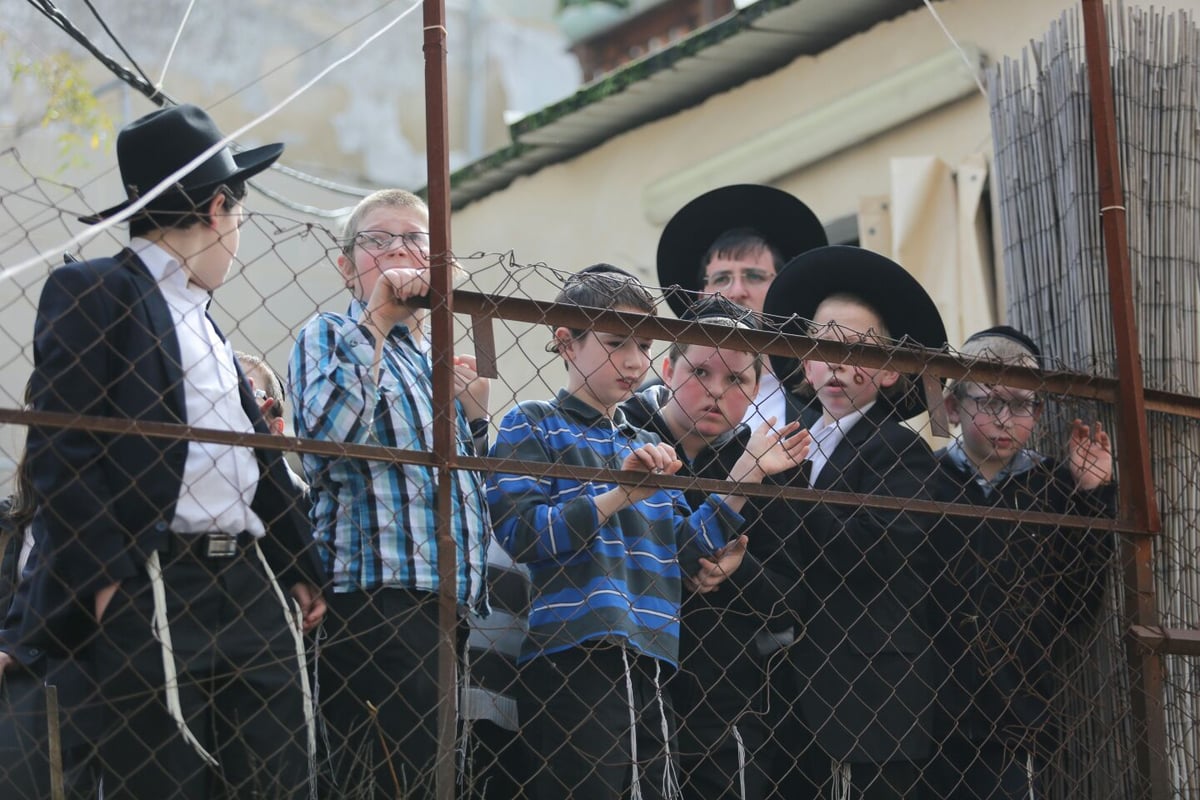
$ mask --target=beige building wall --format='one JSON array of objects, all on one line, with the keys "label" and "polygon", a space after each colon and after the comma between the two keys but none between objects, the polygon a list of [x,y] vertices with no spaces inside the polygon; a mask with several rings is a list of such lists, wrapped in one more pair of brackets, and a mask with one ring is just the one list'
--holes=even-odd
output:
[{"label": "beige building wall", "polygon": [[[620,135],[571,161],[548,167],[464,208],[454,215],[454,239],[457,250],[513,251],[517,263],[544,262],[550,266],[570,271],[603,260],[635,270],[648,281],[657,282],[654,261],[661,224],[649,220],[643,203],[647,187],[811,111],[906,68],[951,51],[953,46],[928,10],[922,8],[845,41],[816,57],[799,59],[779,71],[712,98],[695,107]],[[891,159],[913,156],[935,156],[954,166],[973,154],[991,155],[991,142],[987,100],[976,90],[967,97],[807,167],[781,175],[775,184],[805,200],[825,223],[857,213],[862,198],[890,194]],[[958,42],[982,49],[989,69],[1006,57],[1019,58],[1028,41],[1040,37],[1054,18],[1079,6],[1075,0],[947,0],[934,6]],[[501,370],[512,388],[492,393],[495,399],[545,395],[549,388],[513,354]],[[530,282],[520,285],[539,298],[548,298],[549,285]],[[522,341],[519,348],[540,363],[540,339],[536,350]],[[1180,7],[1200,9],[1198,0],[1182,0]],[[501,354],[516,343],[511,340],[497,344]],[[561,371],[546,374],[551,384],[561,379]],[[992,324],[984,318],[974,328]],[[972,327],[968,318],[958,328]]]},{"label": "beige building wall", "polygon": [[[952,46],[927,10],[921,9],[847,40],[817,57],[800,59],[773,74],[711,98],[695,107],[628,132],[566,162],[548,167],[462,209],[454,215],[453,247],[473,276],[468,288],[549,299],[554,289],[541,270],[512,269],[497,255],[511,251],[514,265],[538,263],[569,272],[601,260],[635,270],[649,282],[655,282],[654,257],[661,225],[646,216],[646,188],[784,123],[915,64],[948,52]],[[260,213],[245,231],[239,264],[227,285],[217,293],[213,313],[236,347],[260,353],[285,373],[293,334],[317,309],[343,309],[347,297],[333,266],[332,220],[313,217],[252,194],[249,205]],[[891,159],[932,155],[954,166],[970,155],[991,153],[987,103],[976,93],[804,168],[783,172],[774,183],[806,200],[826,223],[856,213],[863,198],[890,194]],[[947,0],[934,5],[958,41],[980,48],[990,64],[1015,56],[1058,15],[1079,5],[1073,0]],[[543,349],[549,332],[519,323],[495,324],[502,378],[492,391],[493,415],[500,415],[517,399],[547,396],[561,384],[563,371]],[[0,286],[0,405],[18,405],[30,364],[33,308],[48,262]],[[290,151],[315,172],[326,157],[337,175],[348,163],[333,138],[323,138],[319,117],[339,100],[317,92],[319,102],[298,107],[246,143],[282,138],[292,143]],[[6,268],[42,248],[53,248],[81,229],[74,219],[26,204],[20,213],[23,227],[0,232]],[[86,206],[99,207],[120,198],[119,181],[111,170],[111,154],[71,173],[67,183],[86,186]],[[353,203],[352,199],[270,172],[261,183],[297,202],[330,209]],[[54,143],[32,138],[21,143],[21,157],[35,174],[51,175]],[[24,429],[0,425],[0,481],[6,460],[18,453]],[[230,131],[253,116],[240,104],[226,103],[215,110],[220,125]],[[121,230],[83,247],[86,256],[109,255],[124,239]],[[50,200],[67,209],[86,210],[83,199],[61,192]],[[21,185],[9,163],[0,158],[5,190]],[[1200,0],[1178,0],[1180,6],[1200,11]],[[459,351],[472,349],[462,326]]]}]

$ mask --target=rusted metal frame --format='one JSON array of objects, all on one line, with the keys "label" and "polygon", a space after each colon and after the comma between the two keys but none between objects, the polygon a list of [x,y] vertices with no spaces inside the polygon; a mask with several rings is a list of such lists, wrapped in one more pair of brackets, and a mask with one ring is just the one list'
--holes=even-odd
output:
[{"label": "rusted metal frame", "polygon": [[955,504],[916,499],[828,491],[769,484],[744,484],[723,480],[666,476],[648,476],[644,473],[485,457],[438,457],[431,452],[263,434],[241,433],[176,424],[0,408],[0,424],[15,424],[89,431],[98,433],[174,439],[369,460],[474,470],[485,473],[498,472],[569,478],[581,481],[617,482],[632,486],[644,484],[684,490],[693,489],[715,493],[818,502],[855,507],[866,507],[980,519],[997,519],[1070,528],[1129,533],[1137,530],[1118,520]]},{"label": "rusted metal frame", "polygon": [[[921,348],[892,349],[867,344],[850,344],[779,332],[735,330],[729,327],[619,311],[588,308],[520,298],[456,290],[454,307],[460,312],[469,312],[474,316],[553,326],[582,327],[616,333],[627,333],[690,344],[719,344],[724,347],[804,358],[818,358],[931,375],[947,379],[969,378],[982,383],[990,382],[1116,404],[1120,382],[1116,379],[1064,371],[1047,371],[1016,365],[1008,366]],[[1147,409],[1200,420],[1200,397],[1153,390],[1145,390]]]},{"label": "rusted metal frame", "polygon": [[[1120,516],[1149,534],[1161,528],[1152,479],[1147,417],[1139,352],[1116,121],[1105,6],[1100,0],[1082,0],[1085,52],[1095,146],[1101,218],[1117,359],[1119,429],[1117,434]],[[1138,765],[1137,797],[1166,800],[1171,794],[1167,758],[1167,735],[1164,702],[1164,672],[1161,654],[1143,646],[1136,636],[1126,636],[1125,647],[1130,679],[1136,761]],[[1126,626],[1159,627],[1152,563],[1152,538],[1146,534],[1124,537],[1122,551],[1125,573],[1124,601]]]},{"label": "rusted metal frame", "polygon": [[452,531],[452,483],[450,468],[456,447],[454,373],[453,265],[450,221],[446,17],[444,0],[423,0],[425,77],[426,138],[428,183],[427,201],[430,218],[430,278],[432,385],[434,415],[432,445],[438,467],[436,493],[436,529],[439,594],[439,624],[438,669],[439,695],[437,729],[436,796],[441,800],[454,800],[457,784],[455,771],[458,706],[458,653],[457,552]]},{"label": "rusted metal frame", "polygon": [[1127,633],[1142,647],[1154,653],[1191,656],[1200,656],[1200,629],[1171,629],[1154,626],[1132,625]]}]

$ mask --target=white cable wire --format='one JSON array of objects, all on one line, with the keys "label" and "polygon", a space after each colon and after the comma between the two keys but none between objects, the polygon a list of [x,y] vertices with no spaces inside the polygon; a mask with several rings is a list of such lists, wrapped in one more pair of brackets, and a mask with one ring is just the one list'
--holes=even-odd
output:
[{"label": "white cable wire", "polygon": [[194,169],[227,146],[231,142],[275,115],[335,69],[348,61],[422,5],[422,0],[414,0],[412,5],[387,24],[375,32],[354,49],[325,68],[266,112],[222,139],[166,178],[121,212],[86,229],[59,246],[49,248],[17,265],[0,271],[0,283],[48,260],[43,253],[59,253],[70,250],[85,241],[128,219]]},{"label": "white cable wire", "polygon": [[945,24],[933,6],[931,0],[924,0],[925,5],[945,35],[957,51],[969,70],[982,95],[986,99],[988,95],[979,74],[980,70],[979,65],[973,62]]},{"label": "white cable wire", "polygon": [[179,26],[164,62],[161,74],[155,88],[161,91],[163,87],[166,75],[172,58],[189,18],[195,4],[195,0],[190,0],[189,4]]}]

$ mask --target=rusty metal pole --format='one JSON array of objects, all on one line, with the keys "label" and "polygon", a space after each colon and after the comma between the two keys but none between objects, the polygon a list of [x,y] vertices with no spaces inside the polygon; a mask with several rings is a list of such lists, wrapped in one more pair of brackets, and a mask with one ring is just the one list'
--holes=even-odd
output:
[{"label": "rusty metal pole", "polygon": [[1107,265],[1119,380],[1117,441],[1120,508],[1121,515],[1146,533],[1123,537],[1125,644],[1131,687],[1134,737],[1139,774],[1137,797],[1165,800],[1169,796],[1164,701],[1164,674],[1161,656],[1141,644],[1132,634],[1133,626],[1158,626],[1158,618],[1152,561],[1153,537],[1161,528],[1152,479],[1147,418],[1137,332],[1117,132],[1105,8],[1101,0],[1082,0],[1086,58],[1096,156],[1105,254]]},{"label": "rusty metal pole", "polygon": [[437,563],[439,586],[439,623],[438,676],[440,701],[438,705],[438,755],[436,773],[436,796],[441,800],[454,800],[456,788],[455,768],[458,697],[456,547],[451,528],[452,515],[450,470],[454,464],[455,432],[453,370],[454,326],[452,303],[453,270],[450,257],[450,227],[446,20],[444,0],[423,0],[428,198],[430,218],[431,288],[430,292],[434,415],[432,452],[437,455]]}]

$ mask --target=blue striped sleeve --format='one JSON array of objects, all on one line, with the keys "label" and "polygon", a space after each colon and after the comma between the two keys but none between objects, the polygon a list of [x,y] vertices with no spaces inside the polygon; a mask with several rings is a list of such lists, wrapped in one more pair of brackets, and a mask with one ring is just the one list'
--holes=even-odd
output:
[{"label": "blue striped sleeve", "polygon": [[[499,472],[489,475],[487,485],[495,537],[516,562],[526,563],[546,559],[554,559],[586,548],[598,529],[598,518],[593,499],[585,494],[559,503],[557,482],[549,478]],[[493,457],[552,463],[556,460],[537,429],[517,407],[504,417],[491,453]]]}]

